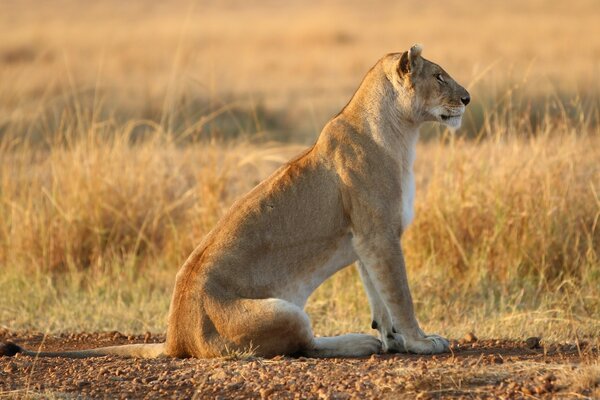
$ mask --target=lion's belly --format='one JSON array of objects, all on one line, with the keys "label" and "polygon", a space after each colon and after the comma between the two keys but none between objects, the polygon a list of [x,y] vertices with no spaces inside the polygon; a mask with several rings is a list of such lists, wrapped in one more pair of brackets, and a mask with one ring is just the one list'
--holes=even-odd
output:
[{"label": "lion's belly", "polygon": [[338,271],[356,261],[357,257],[352,246],[351,235],[346,235],[337,244],[336,248],[329,251],[322,261],[311,265],[307,265],[297,274],[289,279],[280,289],[276,295],[276,297],[289,301],[304,309],[304,307],[309,296],[328,278]]}]

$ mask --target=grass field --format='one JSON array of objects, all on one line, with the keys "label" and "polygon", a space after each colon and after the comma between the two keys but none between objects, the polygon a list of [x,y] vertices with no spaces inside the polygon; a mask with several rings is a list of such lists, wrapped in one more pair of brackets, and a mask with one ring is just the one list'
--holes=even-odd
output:
[{"label": "grass field", "polygon": [[[404,50],[417,41],[425,45],[424,56],[439,63],[471,92],[473,98],[463,128],[454,134],[432,126],[426,127],[418,149],[416,219],[403,240],[418,316],[425,328],[457,339],[471,330],[485,338],[523,338],[536,335],[550,341],[600,341],[600,93],[600,8],[594,1],[474,2],[379,2],[368,7],[361,2],[264,2],[251,6],[244,2],[95,2],[91,5],[69,0],[46,1],[2,1],[0,10],[0,204],[0,328],[49,332],[94,331],[163,332],[175,273],[184,260],[234,200],[315,139],[324,122],[341,109],[371,65],[386,52]],[[311,297],[307,308],[318,335],[369,330],[369,306],[353,267],[333,277]]]}]

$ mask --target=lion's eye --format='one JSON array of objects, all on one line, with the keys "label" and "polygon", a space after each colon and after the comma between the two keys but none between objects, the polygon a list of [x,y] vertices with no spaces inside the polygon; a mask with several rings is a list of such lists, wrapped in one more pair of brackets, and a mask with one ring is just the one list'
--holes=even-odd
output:
[{"label": "lion's eye", "polygon": [[437,73],[436,78],[440,83],[446,83],[446,82],[443,77],[442,74],[438,74]]}]

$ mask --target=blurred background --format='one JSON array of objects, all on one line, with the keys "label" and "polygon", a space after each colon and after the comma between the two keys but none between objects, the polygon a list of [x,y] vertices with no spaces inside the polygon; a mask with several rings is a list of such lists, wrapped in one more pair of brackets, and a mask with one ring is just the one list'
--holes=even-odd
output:
[{"label": "blurred background", "polygon": [[[93,109],[96,114],[120,119],[141,118],[160,123],[165,129],[195,135],[237,136],[242,133],[262,134],[270,138],[311,143],[325,122],[345,105],[368,69],[385,53],[404,51],[416,42],[425,45],[424,57],[438,63],[472,92],[471,117],[466,119],[465,129],[475,135],[481,127],[481,104],[493,104],[508,91],[527,91],[533,107],[548,97],[582,97],[584,101],[597,101],[600,52],[600,8],[595,0],[559,1],[431,1],[424,4],[419,1],[286,1],[130,1],[99,0],[91,3],[73,0],[23,1],[4,0],[0,6],[1,41],[0,46],[0,125],[26,123],[29,131],[45,129],[30,127],[31,119],[41,119],[43,114],[61,108],[65,102],[77,100],[84,109]],[[200,126],[190,126],[209,113],[213,117]]]},{"label": "blurred background", "polygon": [[[579,338],[598,341],[600,329],[600,137],[599,132],[600,4],[597,0],[533,1],[231,1],[1,0],[0,5],[0,303],[0,328],[12,330],[72,331],[107,330],[163,332],[176,269],[235,200],[316,138],[323,125],[346,104],[368,70],[384,53],[406,51],[413,43],[422,43],[425,57],[439,64],[472,93],[462,129],[453,134],[435,124],[424,126],[416,164],[416,219],[403,239],[418,314],[426,329],[456,338],[473,329],[482,337],[523,337],[536,334],[552,340]],[[311,297],[308,308],[318,335],[370,330],[369,307],[354,269],[347,269],[331,279]]]}]

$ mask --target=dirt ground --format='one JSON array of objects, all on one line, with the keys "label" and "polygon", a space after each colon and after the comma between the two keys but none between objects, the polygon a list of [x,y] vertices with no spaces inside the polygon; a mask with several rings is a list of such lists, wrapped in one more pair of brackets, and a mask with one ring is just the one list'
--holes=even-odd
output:
[{"label": "dirt ground", "polygon": [[[190,359],[161,359],[149,360],[103,357],[80,360],[57,358],[34,358],[21,355],[0,358],[0,397],[69,398],[264,398],[280,399],[417,398],[592,398],[599,394],[597,386],[598,346],[584,343],[538,343],[537,339],[521,340],[479,340],[474,336],[468,336],[452,343],[452,354],[425,356],[401,354],[375,355],[365,359],[314,359],[279,357],[272,359],[244,358],[234,357],[208,360]],[[13,341],[27,348],[48,350],[85,348],[118,344],[162,341],[165,337],[150,334],[126,336],[118,332],[104,333],[68,333],[45,336],[41,333],[0,331],[0,342]]]}]

